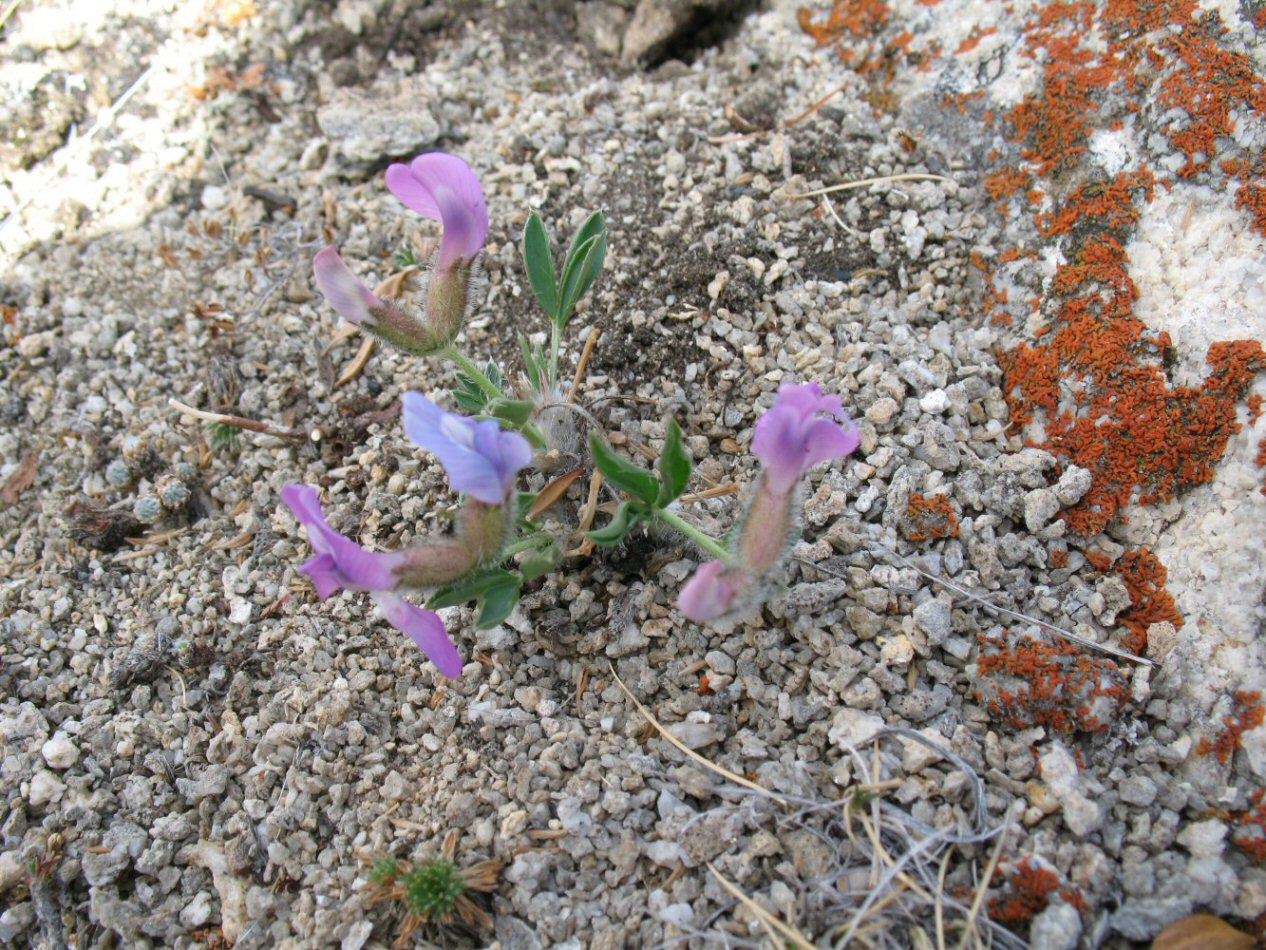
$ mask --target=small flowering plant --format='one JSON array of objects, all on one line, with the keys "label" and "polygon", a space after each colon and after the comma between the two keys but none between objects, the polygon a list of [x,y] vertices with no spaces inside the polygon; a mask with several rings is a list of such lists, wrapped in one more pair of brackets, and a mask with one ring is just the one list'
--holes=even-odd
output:
[{"label": "small flowering plant", "polygon": [[[555,448],[547,436],[557,427],[540,425],[542,413],[573,398],[560,390],[559,365],[563,335],[575,309],[601,273],[607,250],[605,221],[600,211],[589,216],[572,239],[560,270],[555,267],[551,238],[538,214],[530,213],[522,240],[522,254],[531,290],[550,321],[549,349],[519,334],[524,373],[517,385],[495,364],[478,365],[455,346],[464,321],[473,306],[478,263],[490,227],[480,179],[463,159],[437,151],[387,169],[386,184],[408,209],[440,222],[444,231],[435,258],[419,277],[425,288],[416,305],[375,292],[355,277],[332,245],[318,252],[313,262],[316,285],[339,316],[411,355],[444,357],[458,368],[454,401],[472,416],[451,413],[418,391],[403,396],[403,426],[410,440],[441,460],[451,488],[465,497],[454,534],[424,539],[400,551],[372,552],[332,528],[324,517],[315,488],[288,484],[282,499],[306,530],[314,555],[301,566],[323,601],[341,590],[368,593],[390,624],[411,638],[446,677],[461,674],[462,659],[436,610],[474,601],[477,627],[498,625],[512,613],[526,583],[556,568],[563,557],[559,539],[545,532],[532,518],[564,493],[576,471],[533,494],[517,491],[520,473]],[[860,440],[839,399],[812,383],[781,386],[773,406],[757,423],[751,448],[763,466],[746,496],[742,516],[724,541],[704,534],[684,516],[681,501],[693,469],[680,426],[670,417],[663,448],[653,471],[618,455],[588,412],[576,405],[574,415],[594,424],[588,440],[596,488],[604,480],[618,501],[609,522],[585,533],[592,546],[620,545],[643,525],[656,521],[681,533],[709,557],[682,588],[678,604],[683,615],[697,623],[732,618],[754,610],[779,591],[784,561],[799,535],[800,486],[811,467],[855,452]],[[430,592],[424,608],[404,599],[407,591]]]}]

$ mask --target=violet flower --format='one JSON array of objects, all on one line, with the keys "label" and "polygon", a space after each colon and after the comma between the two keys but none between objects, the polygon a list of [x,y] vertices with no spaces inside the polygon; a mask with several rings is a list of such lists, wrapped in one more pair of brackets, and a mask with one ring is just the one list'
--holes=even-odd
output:
[{"label": "violet flower", "polygon": [[823,395],[818,385],[781,385],[775,405],[757,423],[751,449],[764,464],[759,480],[749,494],[746,508],[737,529],[731,534],[729,562],[713,561],[700,566],[679,593],[678,607],[688,619],[701,622],[739,614],[758,605],[777,589],[777,572],[799,533],[797,486],[809,469],[820,462],[852,454],[861,442],[859,432],[843,411],[840,397]]},{"label": "violet flower", "polygon": [[489,229],[488,214],[480,180],[476,174],[462,158],[442,152],[433,152],[420,155],[407,165],[399,163],[389,166],[386,172],[387,186],[399,200],[416,213],[441,222],[443,231],[437,266],[437,271],[450,272],[463,262],[468,266],[482,249]]},{"label": "violet flower", "polygon": [[756,424],[751,450],[764,464],[763,486],[776,496],[785,496],[813,466],[820,462],[849,455],[858,448],[861,434],[842,409],[842,401],[838,395],[823,395],[817,383],[801,385],[784,384],[780,387],[775,405]]},{"label": "violet flower", "polygon": [[412,441],[438,456],[446,471],[451,487],[487,505],[504,505],[513,486],[517,473],[532,460],[532,450],[527,440],[516,432],[504,431],[495,420],[476,421],[466,417],[446,412],[420,393],[410,392],[403,396],[404,429]]},{"label": "violet flower", "polygon": [[315,556],[300,566],[300,571],[311,578],[321,600],[327,600],[338,588],[371,592],[375,601],[391,624],[414,640],[443,675],[454,678],[461,674],[462,662],[459,653],[447,636],[442,620],[433,612],[409,604],[393,592],[401,583],[397,572],[408,564],[408,552],[372,553],[330,528],[320,507],[318,492],[312,487],[290,484],[282,488],[282,500],[305,527]]},{"label": "violet flower", "polygon": [[314,276],[318,287],[328,303],[345,319],[356,325],[371,328],[377,324],[378,318],[389,305],[378,297],[347,268],[334,245],[329,245],[317,253],[313,259]]},{"label": "violet flower", "polygon": [[311,578],[321,600],[326,600],[340,588],[356,591],[392,591],[398,584],[395,570],[403,560],[398,553],[371,553],[331,528],[323,515],[317,490],[311,487],[292,484],[282,488],[282,500],[305,527],[315,555],[300,567],[300,571]]}]

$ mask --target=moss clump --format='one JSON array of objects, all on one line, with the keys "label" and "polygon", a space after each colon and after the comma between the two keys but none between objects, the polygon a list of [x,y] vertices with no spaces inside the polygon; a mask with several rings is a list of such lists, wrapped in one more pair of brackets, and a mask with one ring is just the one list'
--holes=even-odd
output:
[{"label": "moss clump", "polygon": [[451,913],[458,899],[466,889],[466,884],[455,864],[445,858],[436,856],[418,865],[403,878],[406,902],[411,912],[422,917],[441,919]]}]

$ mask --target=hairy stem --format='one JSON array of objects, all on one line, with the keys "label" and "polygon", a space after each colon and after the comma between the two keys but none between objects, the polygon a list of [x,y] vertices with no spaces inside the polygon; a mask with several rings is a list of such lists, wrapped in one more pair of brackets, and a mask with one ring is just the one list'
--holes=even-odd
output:
[{"label": "hairy stem", "polygon": [[668,525],[694,543],[707,554],[726,564],[733,563],[733,557],[719,541],[691,525],[675,513],[664,509],[654,511],[654,517]]}]

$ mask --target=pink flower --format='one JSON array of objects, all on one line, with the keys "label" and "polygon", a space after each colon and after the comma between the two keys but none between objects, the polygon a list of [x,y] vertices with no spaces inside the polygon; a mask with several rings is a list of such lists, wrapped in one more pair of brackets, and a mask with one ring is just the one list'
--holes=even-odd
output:
[{"label": "pink flower", "polygon": [[678,600],[678,606],[684,616],[695,622],[703,622],[719,618],[734,611],[737,600],[752,586],[753,577],[741,568],[728,567],[720,561],[711,561],[702,565],[681,589]]},{"label": "pink flower", "polygon": [[775,405],[757,423],[751,449],[764,465],[764,486],[776,496],[785,496],[812,467],[820,462],[846,456],[855,451],[860,442],[860,433],[843,410],[840,396],[824,396],[816,383],[799,385],[785,384],[780,387]]},{"label": "pink flower", "polygon": [[437,270],[441,272],[451,271],[462,262],[469,265],[482,249],[489,229],[488,214],[480,180],[467,163],[459,157],[441,152],[433,152],[418,156],[408,165],[397,163],[387,168],[386,181],[389,189],[410,209],[426,217],[440,221],[443,227]]}]

